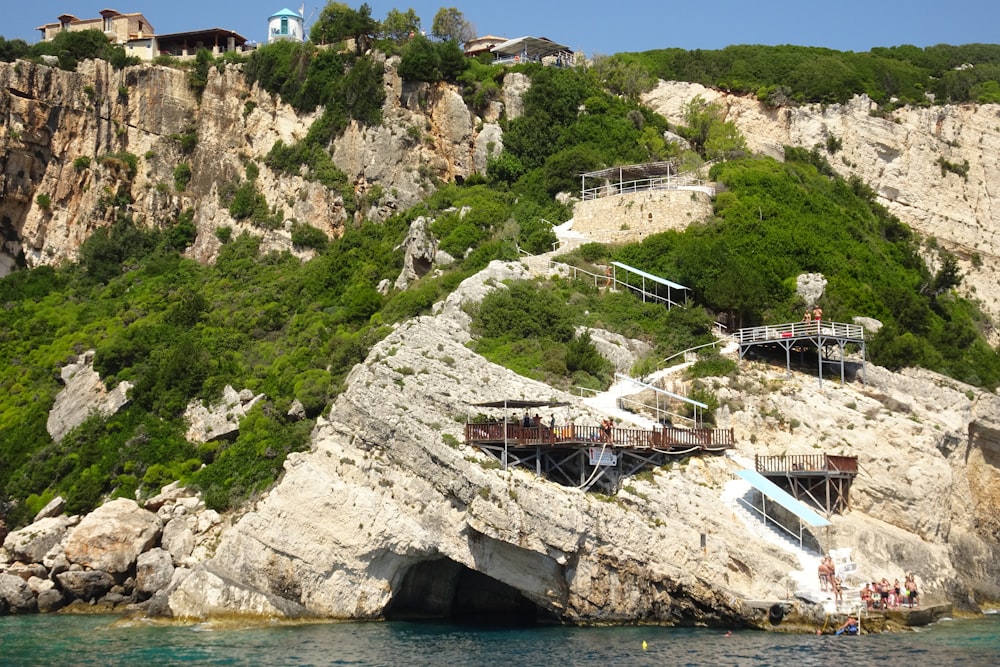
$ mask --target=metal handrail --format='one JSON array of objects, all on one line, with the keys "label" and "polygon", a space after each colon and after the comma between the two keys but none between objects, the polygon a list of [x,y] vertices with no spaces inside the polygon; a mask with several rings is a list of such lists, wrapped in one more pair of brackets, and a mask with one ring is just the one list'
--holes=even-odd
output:
[{"label": "metal handrail", "polygon": [[595,287],[602,287],[606,285],[615,288],[622,286],[630,290],[633,290],[643,295],[644,300],[647,298],[653,301],[661,303],[669,307],[683,305],[679,303],[651,292],[644,291],[643,289],[626,281],[620,280],[614,275],[611,276],[596,274],[576,266],[555,261],[551,259],[549,263],[550,268],[557,268],[566,270],[570,272],[573,279],[579,279],[578,273],[593,278]]},{"label": "metal handrail", "polygon": [[706,187],[702,179],[685,176],[661,176],[629,181],[604,184],[600,186],[581,189],[581,197],[584,201],[593,200],[605,197],[639,192],[659,190],[677,190],[694,187]]},{"label": "metal handrail", "polygon": [[666,363],[679,356],[707,347],[712,347],[728,341],[734,339],[734,335],[727,335],[726,337],[709,343],[689,348],[668,357],[660,362],[660,363],[657,367],[658,370],[665,367]]},{"label": "metal handrail", "polygon": [[822,335],[864,341],[864,327],[860,325],[822,320],[768,325],[739,329],[734,335],[741,344],[774,341],[791,338],[804,338]]}]

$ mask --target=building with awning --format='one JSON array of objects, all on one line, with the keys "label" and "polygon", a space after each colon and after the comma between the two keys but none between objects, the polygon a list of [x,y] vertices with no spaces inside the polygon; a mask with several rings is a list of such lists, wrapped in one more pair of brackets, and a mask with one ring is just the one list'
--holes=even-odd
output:
[{"label": "building with awning", "polygon": [[156,35],[157,54],[183,58],[196,56],[197,51],[203,48],[208,49],[215,56],[228,52],[242,52],[248,40],[238,33],[227,29],[217,28]]},{"label": "building with awning", "polygon": [[552,41],[544,37],[523,36],[505,41],[495,46],[490,50],[494,53],[494,62],[498,64],[518,64],[528,62],[536,62],[541,64],[561,66],[569,66],[573,64],[574,52],[567,46]]}]

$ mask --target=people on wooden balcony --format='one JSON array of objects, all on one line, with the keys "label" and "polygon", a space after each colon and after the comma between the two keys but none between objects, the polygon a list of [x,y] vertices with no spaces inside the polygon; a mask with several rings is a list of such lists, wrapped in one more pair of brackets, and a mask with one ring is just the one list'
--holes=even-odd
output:
[{"label": "people on wooden balcony", "polygon": [[612,435],[613,423],[610,418],[606,418],[602,420],[601,425],[602,442],[611,443],[612,441]]}]

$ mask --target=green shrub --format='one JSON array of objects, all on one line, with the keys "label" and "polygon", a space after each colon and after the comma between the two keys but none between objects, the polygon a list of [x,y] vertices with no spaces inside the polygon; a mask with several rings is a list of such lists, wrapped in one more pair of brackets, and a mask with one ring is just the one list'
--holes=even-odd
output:
[{"label": "green shrub", "polygon": [[474,312],[472,326],[478,336],[507,340],[534,338],[544,338],[565,343],[574,337],[573,314],[569,307],[551,289],[541,288],[532,281],[514,281],[505,288],[499,288],[486,295]]},{"label": "green shrub", "polygon": [[89,168],[91,163],[91,160],[89,156],[80,156],[75,158],[73,164],[75,171],[83,171]]},{"label": "green shrub", "polygon": [[138,169],[138,157],[128,152],[119,152],[105,155],[101,159],[101,165],[106,168],[120,171],[124,171],[127,178],[131,179],[135,177]]},{"label": "green shrub", "polygon": [[197,128],[190,128],[183,133],[171,135],[171,139],[177,142],[183,154],[190,155],[196,149],[198,142]]},{"label": "green shrub", "polygon": [[292,228],[291,233],[291,239],[294,246],[319,250],[325,249],[329,241],[328,237],[322,230],[307,224],[296,223]]},{"label": "green shrub", "polygon": [[184,162],[177,165],[174,170],[173,175],[174,179],[175,189],[179,192],[185,191],[192,177],[192,171],[189,163]]},{"label": "green shrub", "polygon": [[44,210],[48,211],[51,207],[51,196],[46,193],[41,193],[36,196],[36,202],[38,206]]},{"label": "green shrub", "polygon": [[567,344],[565,359],[567,370],[571,372],[582,371],[592,376],[598,377],[609,376],[613,369],[611,363],[601,355],[592,341],[589,331],[586,331],[576,337]]}]

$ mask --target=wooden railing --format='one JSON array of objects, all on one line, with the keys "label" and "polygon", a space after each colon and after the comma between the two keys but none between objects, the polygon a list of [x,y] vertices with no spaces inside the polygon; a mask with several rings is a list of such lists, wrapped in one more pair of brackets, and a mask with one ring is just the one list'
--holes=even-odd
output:
[{"label": "wooden railing", "polygon": [[755,468],[758,473],[765,474],[779,474],[815,471],[820,472],[832,472],[850,474],[858,474],[858,457],[839,456],[820,454],[815,455],[755,456]]},{"label": "wooden railing", "polygon": [[558,425],[554,427],[542,426],[527,427],[517,424],[492,423],[467,423],[465,429],[466,442],[470,444],[507,442],[516,445],[581,445],[586,446],[607,444],[616,447],[645,448],[683,448],[690,447],[702,449],[732,448],[735,444],[733,429],[681,428],[667,428],[660,430],[631,429],[614,427],[606,434],[600,426]]},{"label": "wooden railing", "polygon": [[792,338],[802,338],[820,335],[859,340],[864,340],[864,329],[861,325],[835,322],[822,320],[771,325],[740,329],[734,335],[740,343],[754,343]]}]

